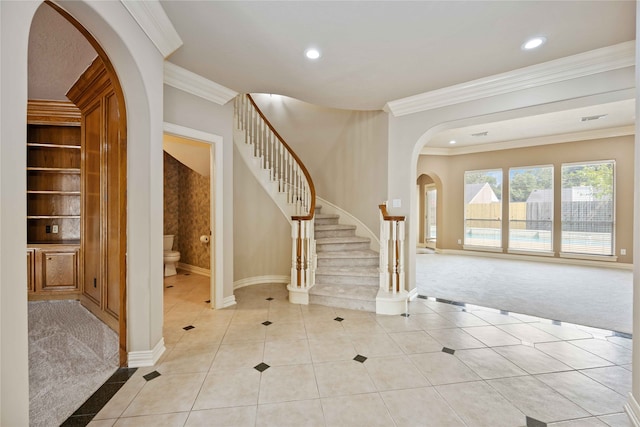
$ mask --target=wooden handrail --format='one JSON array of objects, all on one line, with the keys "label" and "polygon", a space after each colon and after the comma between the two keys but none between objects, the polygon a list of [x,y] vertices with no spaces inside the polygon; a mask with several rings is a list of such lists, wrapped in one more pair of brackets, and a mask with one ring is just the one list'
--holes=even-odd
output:
[{"label": "wooden handrail", "polygon": [[379,207],[380,210],[384,220],[387,221],[403,221],[405,220],[405,216],[392,216],[387,212],[386,205],[384,204],[380,204]]},{"label": "wooden handrail", "polygon": [[310,196],[311,202],[310,200],[309,212],[305,215],[292,216],[292,220],[295,221],[312,220],[314,216],[315,208],[316,196],[314,184],[306,167],[302,161],[289,146],[275,129],[259,108],[249,93],[247,97],[262,119],[277,138],[299,165],[309,185]]}]

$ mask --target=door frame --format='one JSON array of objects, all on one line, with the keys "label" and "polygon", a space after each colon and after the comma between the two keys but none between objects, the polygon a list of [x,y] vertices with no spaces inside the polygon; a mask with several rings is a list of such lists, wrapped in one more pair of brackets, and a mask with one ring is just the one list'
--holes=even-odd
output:
[{"label": "door frame", "polygon": [[171,123],[163,122],[163,132],[166,134],[210,144],[210,159],[209,163],[210,171],[210,226],[211,230],[210,251],[210,289],[211,309],[224,309],[223,286],[223,264],[222,260],[223,248],[223,213],[222,209],[223,203],[223,170],[222,166],[223,152],[223,137],[218,135]]}]

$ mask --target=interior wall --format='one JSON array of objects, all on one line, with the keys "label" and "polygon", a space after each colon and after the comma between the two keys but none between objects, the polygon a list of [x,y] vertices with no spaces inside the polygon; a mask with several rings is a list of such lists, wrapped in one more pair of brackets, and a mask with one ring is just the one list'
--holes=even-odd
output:
[{"label": "interior wall", "polygon": [[164,234],[174,234],[173,250],[180,252],[180,262],[186,264],[210,270],[210,260],[209,247],[200,242],[200,235],[209,235],[210,225],[210,187],[209,178],[201,175],[183,164],[165,152],[164,157]]},{"label": "interior wall", "polygon": [[267,276],[290,276],[292,262],[291,257],[291,225],[282,212],[256,179],[245,163],[240,153],[234,147],[234,212],[235,216],[234,229],[234,281]]},{"label": "interior wall", "polygon": [[[619,137],[566,143],[453,156],[421,155],[418,162],[418,174],[434,172],[442,179],[442,194],[443,214],[438,217],[438,241],[440,249],[463,249],[456,241],[464,237],[464,172],[468,170],[503,169],[503,213],[508,211],[508,170],[512,167],[547,165],[554,165],[554,185],[557,192],[560,185],[561,164],[565,163],[604,160],[615,160],[616,181],[615,179],[616,217],[615,248],[620,263],[632,263],[633,251],[633,212],[634,184],[634,136],[623,136]],[[558,203],[555,203],[556,217],[554,232],[554,241],[559,241]],[[619,255],[619,248],[627,249],[627,255]]]},{"label": "interior wall", "polygon": [[254,96],[256,103],[278,132],[302,160],[311,174],[318,196],[334,204],[355,216],[374,232],[379,229],[379,216],[378,205],[386,200],[387,152],[388,124],[387,113],[380,111],[362,111],[342,110],[313,105],[292,98],[260,94]]}]

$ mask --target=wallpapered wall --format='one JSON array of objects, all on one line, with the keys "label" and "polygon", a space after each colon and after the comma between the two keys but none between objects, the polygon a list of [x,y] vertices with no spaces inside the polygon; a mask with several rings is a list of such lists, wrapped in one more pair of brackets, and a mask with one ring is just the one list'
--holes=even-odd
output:
[{"label": "wallpapered wall", "polygon": [[184,165],[165,152],[164,157],[164,234],[176,234],[173,249],[181,252],[180,262],[185,264],[210,269],[210,260],[209,245],[205,245],[200,242],[200,236],[209,233],[210,213],[210,202],[209,177],[202,176]]}]

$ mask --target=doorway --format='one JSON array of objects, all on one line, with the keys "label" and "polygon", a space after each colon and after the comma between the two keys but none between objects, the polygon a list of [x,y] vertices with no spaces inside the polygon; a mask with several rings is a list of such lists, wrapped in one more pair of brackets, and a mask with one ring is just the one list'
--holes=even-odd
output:
[{"label": "doorway", "polygon": [[[216,166],[218,159],[222,159],[222,137],[197,130],[165,122],[164,127],[163,147],[165,151],[165,156],[170,155],[188,169],[208,178],[208,215],[206,219],[199,214],[198,226],[193,227],[192,225],[180,227],[179,220],[167,208],[167,188],[165,184],[165,233],[174,234],[178,232],[177,238],[178,244],[177,248],[194,248],[193,253],[186,253],[187,258],[183,258],[177,265],[183,270],[209,276],[209,308],[220,309],[224,306],[223,297],[222,272],[220,266],[222,251],[222,183],[221,168]],[[205,248],[208,256],[208,268],[203,268],[193,264],[194,256],[199,249],[200,256],[200,265],[202,265],[202,255]],[[191,199],[191,206],[186,209],[192,209],[199,203],[202,207],[202,200],[193,200],[197,195],[187,195],[186,199]],[[180,192],[190,191],[186,188],[179,188]],[[208,237],[209,242],[203,242],[204,237]],[[200,193],[202,199],[206,196]]]}]

